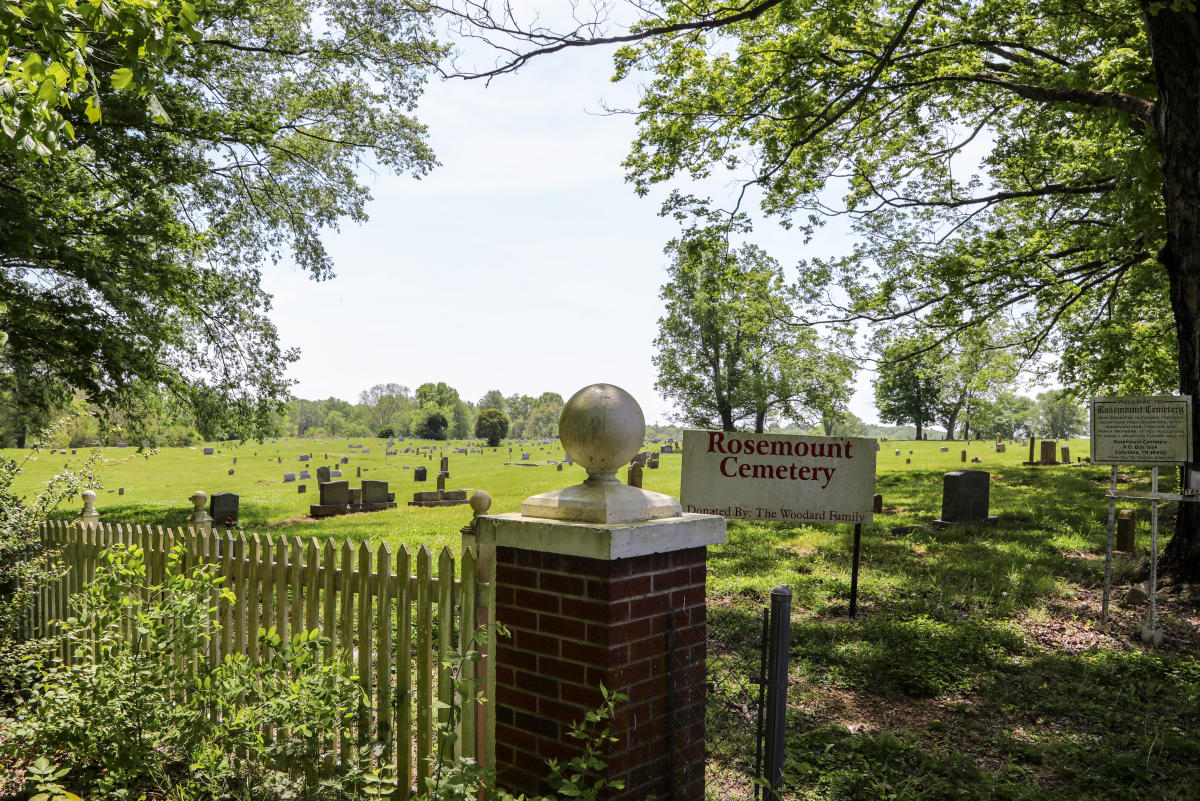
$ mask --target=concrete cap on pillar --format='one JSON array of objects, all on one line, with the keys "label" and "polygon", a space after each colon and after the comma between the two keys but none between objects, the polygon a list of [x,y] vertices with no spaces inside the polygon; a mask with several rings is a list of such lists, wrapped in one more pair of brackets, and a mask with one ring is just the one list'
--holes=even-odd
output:
[{"label": "concrete cap on pillar", "polygon": [[670,496],[620,484],[615,472],[636,455],[644,442],[645,428],[644,414],[637,402],[628,392],[614,385],[599,383],[580,389],[565,404],[559,420],[559,435],[565,453],[587,470],[588,477],[582,484],[533,496],[523,502],[520,513],[526,517],[588,523],[628,523],[680,516],[682,511],[679,501]]}]

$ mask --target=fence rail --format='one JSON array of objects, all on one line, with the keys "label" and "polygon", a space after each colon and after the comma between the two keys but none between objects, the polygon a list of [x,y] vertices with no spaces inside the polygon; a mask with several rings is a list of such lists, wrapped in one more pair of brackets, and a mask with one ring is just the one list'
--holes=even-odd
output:
[{"label": "fence rail", "polygon": [[[342,737],[324,767],[353,762],[361,745],[381,746],[383,760],[394,769],[401,801],[427,776],[437,723],[447,714],[445,706],[435,713],[434,699],[448,706],[455,698],[454,680],[444,661],[456,650],[470,648],[475,631],[487,620],[488,573],[474,548],[465,548],[457,559],[448,545],[435,557],[424,545],[413,554],[403,545],[394,551],[386,542],[373,549],[365,543],[214,531],[51,521],[41,527],[41,537],[63,568],[62,577],[38,593],[26,621],[29,636],[55,637],[55,622],[69,616],[69,598],[93,580],[101,552],[117,543],[139,547],[144,553],[148,585],[161,582],[169,553],[179,544],[186,550],[184,567],[212,563],[238,600],[214,605],[219,634],[209,639],[207,659],[213,665],[230,653],[260,659],[258,629],[273,627],[281,638],[318,628],[328,639],[323,658],[345,660],[357,676],[365,699],[349,737]],[[481,704],[465,705],[455,752],[488,763],[489,724]],[[484,659],[469,680],[486,682],[490,671]],[[64,641],[61,656],[68,665],[74,656]],[[131,619],[125,634],[133,635]]]}]

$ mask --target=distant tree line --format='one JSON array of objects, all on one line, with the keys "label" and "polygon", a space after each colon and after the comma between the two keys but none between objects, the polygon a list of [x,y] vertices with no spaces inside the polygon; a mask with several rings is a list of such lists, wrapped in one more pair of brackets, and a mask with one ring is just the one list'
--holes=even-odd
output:
[{"label": "distant tree line", "polygon": [[414,392],[404,385],[394,383],[378,384],[360,393],[356,404],[337,398],[321,400],[294,399],[286,404],[280,424],[281,433],[298,436],[348,436],[352,437],[409,436],[427,439],[462,439],[477,436],[487,439],[486,435],[476,433],[476,423],[481,413],[490,409],[498,410],[507,424],[507,436],[511,438],[548,438],[557,436],[558,419],[564,402],[560,394],[547,392],[535,397],[517,393],[506,397],[498,390],[491,390],[475,402],[462,399],[458,391],[444,382],[421,384]]}]

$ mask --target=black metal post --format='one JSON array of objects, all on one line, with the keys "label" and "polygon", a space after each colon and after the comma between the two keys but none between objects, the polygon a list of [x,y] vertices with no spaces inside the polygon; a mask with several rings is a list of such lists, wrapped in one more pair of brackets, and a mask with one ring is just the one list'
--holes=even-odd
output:
[{"label": "black metal post", "polygon": [[780,801],[783,779],[782,772],[785,750],[785,725],[790,645],[790,615],[792,595],[788,587],[781,585],[771,590],[771,610],[769,651],[767,669],[767,690],[765,768],[766,791],[764,795],[765,801]]},{"label": "black metal post", "polygon": [[854,528],[852,567],[849,613],[850,618],[855,618],[857,611],[857,601],[858,579],[861,548],[861,534],[862,528],[861,524],[856,524]]}]

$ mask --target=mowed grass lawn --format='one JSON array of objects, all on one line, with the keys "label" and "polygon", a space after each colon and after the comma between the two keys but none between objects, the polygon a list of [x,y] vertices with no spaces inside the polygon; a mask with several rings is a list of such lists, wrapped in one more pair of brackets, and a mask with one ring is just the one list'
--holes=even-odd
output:
[{"label": "mowed grass lawn", "polygon": [[[884,442],[878,455],[877,486],[886,508],[864,532],[859,617],[848,619],[851,528],[732,522],[727,544],[710,549],[709,612],[714,631],[754,631],[771,587],[785,583],[794,595],[787,765],[789,797],[813,799],[1200,799],[1200,597],[1193,586],[1168,586],[1159,593],[1160,623],[1167,637],[1157,650],[1142,645],[1138,633],[1146,608],[1121,604],[1129,583],[1122,580],[1115,589],[1110,627],[1101,626],[1100,605],[1109,469],[1091,466],[1021,467],[1029,451],[1013,445],[997,455],[991,443],[938,443]],[[404,506],[413,490],[432,489],[438,461],[407,454],[385,458],[383,441],[365,440],[372,453],[358,456],[344,440],[284,441],[270,444],[216,445],[220,454],[205,458],[200,450],[170,449],[145,459],[126,449],[107,449],[99,507],[105,521],[182,524],[192,490],[240,492],[246,530],[378,540],[433,547],[457,542],[470,507],[427,509]],[[308,504],[317,502],[315,477],[303,496],[281,481],[283,471],[299,472],[301,452],[312,452],[309,470],[350,455],[344,474],[355,486],[355,467],[370,468],[363,477],[389,479],[401,505],[397,510],[316,521],[303,520]],[[510,467],[507,442],[496,452],[450,456],[450,488],[487,489],[495,512],[516,511],[527,495],[583,480],[582,468]],[[942,473],[965,466],[990,471],[993,525],[941,528],[929,524],[940,512]],[[1116,558],[1118,578],[1143,562],[1149,546],[1147,503],[1125,502],[1138,511],[1137,555]],[[681,458],[667,454],[660,470],[645,470],[645,488],[678,494]],[[28,492],[70,457],[41,455],[22,477]],[[534,462],[562,458],[558,443],[524,446]],[[1121,486],[1148,489],[1149,471],[1124,469]],[[430,482],[414,483],[404,464],[429,466]],[[1163,542],[1170,531],[1171,507],[1163,505]],[[1086,441],[1073,441],[1071,456],[1087,456]],[[1174,487],[1176,477],[1163,473],[1162,489]],[[961,449],[982,462],[962,464]],[[106,491],[126,486],[125,497]]]}]

